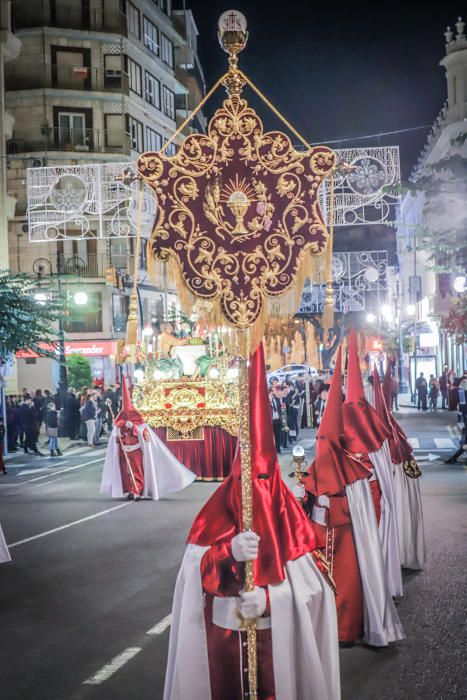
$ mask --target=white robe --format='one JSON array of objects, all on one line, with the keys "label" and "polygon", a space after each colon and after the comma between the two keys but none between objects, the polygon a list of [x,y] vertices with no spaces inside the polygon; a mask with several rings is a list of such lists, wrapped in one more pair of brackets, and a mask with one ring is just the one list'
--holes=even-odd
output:
[{"label": "white robe", "polygon": [[394,491],[393,466],[388,443],[386,439],[380,449],[368,455],[371,461],[382,492],[381,501],[381,516],[379,526],[379,531],[389,590],[390,594],[394,597],[403,597],[403,588],[401,566],[401,560],[399,548],[398,519],[398,513]]},{"label": "white robe", "polygon": [[388,587],[386,574],[374,507],[368,480],[363,479],[346,486],[346,491],[354,536],[363,590],[364,620],[364,641],[373,646],[385,646],[390,643],[404,638],[404,633]]},{"label": "white robe", "polygon": [[11,557],[4,536],[1,526],[0,527],[0,563],[11,561]]},{"label": "white robe", "polygon": [[405,474],[402,464],[394,465],[394,488],[398,513],[398,533],[401,565],[405,568],[420,570],[424,568],[426,560],[422,502],[420,490],[420,478],[412,479]]},{"label": "white robe", "polygon": [[[336,611],[334,594],[315,564],[311,555],[307,554],[286,564],[286,579],[279,584],[268,586],[270,599],[275,690],[277,700],[340,700],[339,658]],[[182,562],[175,589],[172,614],[172,621],[164,695],[164,700],[211,700],[211,693],[206,632],[204,618],[204,600],[200,567],[203,555],[210,548],[189,544]]]},{"label": "white robe", "polygon": [[[146,424],[136,426],[138,434],[139,443],[143,451],[144,486],[142,496],[157,500],[182,489],[192,483],[196,476],[192,471],[188,469],[177,460],[166,446]],[[100,492],[110,495],[114,498],[120,498],[124,495],[122,485],[119,457],[119,442],[117,436],[117,428],[114,426],[107,448],[101,483]],[[150,436],[150,441],[144,439],[143,434],[145,428]]]}]

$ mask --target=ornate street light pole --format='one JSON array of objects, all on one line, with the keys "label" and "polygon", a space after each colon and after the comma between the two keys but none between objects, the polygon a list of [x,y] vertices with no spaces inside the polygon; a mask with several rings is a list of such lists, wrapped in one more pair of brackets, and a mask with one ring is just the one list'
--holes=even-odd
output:
[{"label": "ornate street light pole", "polygon": [[[57,332],[59,356],[59,382],[58,387],[59,407],[59,436],[65,436],[65,431],[66,419],[65,412],[68,387],[65,346],[65,334],[63,314],[63,307],[61,302],[58,317],[58,332]],[[34,261],[33,265],[33,269],[39,281],[46,275],[51,281],[55,276],[57,279],[57,291],[58,299],[62,302],[62,275],[67,273],[68,264],[63,270],[63,259],[57,246],[56,261],[56,273],[54,274],[52,270],[52,265],[49,259],[45,258],[40,258]],[[85,267],[85,262],[80,258],[74,255],[71,259],[73,270],[79,274]],[[86,303],[88,297],[83,293],[78,304]]]}]

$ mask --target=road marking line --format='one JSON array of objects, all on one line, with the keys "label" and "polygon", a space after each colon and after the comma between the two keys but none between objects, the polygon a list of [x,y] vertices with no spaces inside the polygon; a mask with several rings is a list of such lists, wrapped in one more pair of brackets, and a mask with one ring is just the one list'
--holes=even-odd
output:
[{"label": "road marking line", "polygon": [[12,548],[55,533],[99,517],[106,514],[130,505],[134,503],[134,501],[129,501],[86,517],[44,532],[7,545],[10,548]]},{"label": "road marking line", "polygon": [[49,467],[42,467],[44,468],[22,470],[21,472],[17,474],[17,476],[21,476],[30,475],[36,473],[42,473],[46,472],[50,474],[51,470]]},{"label": "road marking line", "polygon": [[51,471],[44,475],[25,481],[13,484],[7,484],[10,486],[24,486],[33,482],[45,479],[52,475],[56,476],[57,475],[65,473],[79,469],[101,461],[105,458],[101,457],[94,460],[89,461],[81,464],[69,467],[55,471]]},{"label": "road marking line", "polygon": [[419,449],[420,447],[420,446],[418,438],[411,437],[407,438],[407,439],[411,447],[415,449]]},{"label": "road marking line", "polygon": [[153,627],[146,632],[146,634],[151,635],[159,635],[163,633],[171,624],[172,619],[172,615],[170,613]]},{"label": "road marking line", "polygon": [[454,443],[453,443],[452,439],[448,438],[434,438],[434,440],[436,447],[441,448],[445,448],[454,449],[455,447]]},{"label": "road marking line", "polygon": [[137,654],[141,651],[141,647],[129,647],[115,657],[95,674],[86,680],[83,684],[98,685],[107,680]]},{"label": "road marking line", "polygon": [[47,486],[52,483],[62,480],[65,477],[59,477],[55,479],[52,479],[49,481],[37,484],[35,484],[30,487],[31,489],[40,487]]}]

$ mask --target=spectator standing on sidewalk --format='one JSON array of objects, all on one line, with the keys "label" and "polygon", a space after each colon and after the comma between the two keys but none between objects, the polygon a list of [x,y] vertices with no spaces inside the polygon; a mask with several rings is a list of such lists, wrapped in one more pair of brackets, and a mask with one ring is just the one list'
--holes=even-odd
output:
[{"label": "spectator standing on sidewalk", "polygon": [[430,410],[437,410],[437,404],[439,389],[439,385],[438,381],[435,376],[432,374],[430,375],[429,386]]},{"label": "spectator standing on sidewalk", "polygon": [[51,456],[60,456],[62,454],[58,446],[58,414],[54,403],[50,403],[47,408],[46,421],[46,432],[49,439],[49,448]]},{"label": "spectator standing on sidewalk", "polygon": [[8,396],[6,399],[6,421],[7,429],[8,451],[11,452],[16,452],[18,447],[17,441],[19,436],[20,431],[18,417],[18,409],[12,396]]},{"label": "spectator standing on sidewalk", "polygon": [[279,455],[281,452],[281,431],[282,427],[281,412],[281,402],[279,398],[271,387],[269,390],[269,399],[271,408],[274,436],[275,441],[276,451]]},{"label": "spectator standing on sidewalk", "polygon": [[287,418],[290,431],[290,437],[291,441],[297,441],[299,430],[298,419],[300,404],[301,402],[300,395],[296,387],[292,383],[289,395],[289,404],[287,410]]},{"label": "spectator standing on sidewalk", "polygon": [[[111,384],[104,393],[103,397],[106,408],[106,423],[108,431],[111,432],[113,426],[112,413],[117,416],[118,410],[118,402],[117,395],[115,391],[113,386]],[[110,401],[111,405],[111,412],[107,405],[107,401]]]},{"label": "spectator standing on sidewalk", "polygon": [[319,428],[326,404],[328,396],[329,389],[329,385],[323,384],[320,389],[319,395],[314,405],[314,422],[313,427],[317,429]]},{"label": "spectator standing on sidewalk", "polygon": [[2,416],[0,416],[0,474],[7,474],[7,472],[4,461],[3,456],[4,451],[5,431],[4,421]]},{"label": "spectator standing on sidewalk", "polygon": [[20,406],[20,417],[21,427],[24,432],[24,450],[25,454],[33,453],[36,454],[41,454],[37,448],[38,422],[37,412],[34,406],[34,403],[29,394],[27,394],[26,398]]},{"label": "spectator standing on sidewalk", "polygon": [[419,411],[421,407],[425,412],[427,409],[427,394],[428,388],[426,379],[424,378],[424,374],[422,371],[416,381],[415,387],[417,392],[417,407]]},{"label": "spectator standing on sidewalk", "polygon": [[87,442],[89,447],[94,447],[94,437],[96,430],[96,406],[92,398],[92,394],[88,393],[86,396],[86,402],[82,408],[81,418],[86,428]]},{"label": "spectator standing on sidewalk", "polygon": [[442,399],[442,403],[441,408],[446,410],[448,407],[448,366],[446,363],[443,368],[443,372],[439,379],[439,387],[441,394]]},{"label": "spectator standing on sidewalk", "polygon": [[78,439],[80,434],[80,428],[81,418],[79,408],[80,410],[80,402],[76,395],[76,391],[71,386],[68,390],[65,401],[65,409],[66,423],[65,425],[66,435],[72,440]]},{"label": "spectator standing on sidewalk", "polygon": [[106,408],[102,395],[101,391],[98,387],[94,392],[94,396],[93,399],[96,405],[96,428],[94,436],[94,445],[98,445],[103,428],[103,424]]}]

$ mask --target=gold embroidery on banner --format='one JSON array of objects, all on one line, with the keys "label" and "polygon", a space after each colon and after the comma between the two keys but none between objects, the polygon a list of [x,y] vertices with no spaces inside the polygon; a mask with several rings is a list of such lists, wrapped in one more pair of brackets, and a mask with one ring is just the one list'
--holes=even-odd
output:
[{"label": "gold embroidery on banner", "polygon": [[232,94],[210,120],[208,135],[194,134],[186,137],[175,157],[154,153],[142,154],[138,160],[138,170],[153,188],[158,200],[156,220],[148,250],[158,261],[174,257],[187,289],[195,296],[218,301],[227,322],[238,328],[252,327],[260,318],[265,299],[282,295],[295,284],[300,267],[325,249],[329,237],[318,203],[318,187],[335,165],[335,152],[325,147],[314,147],[305,152],[296,150],[288,136],[278,131],[264,133],[262,121],[244,99]]}]

